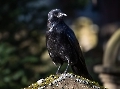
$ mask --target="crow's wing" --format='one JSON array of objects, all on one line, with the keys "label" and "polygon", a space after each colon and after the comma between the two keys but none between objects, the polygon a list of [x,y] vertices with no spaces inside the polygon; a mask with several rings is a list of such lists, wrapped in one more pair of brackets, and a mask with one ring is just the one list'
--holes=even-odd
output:
[{"label": "crow's wing", "polygon": [[65,35],[66,34],[69,41],[71,45],[75,50],[76,54],[78,55],[80,60],[83,65],[85,65],[85,61],[80,47],[79,44],[79,43],[73,31],[68,27],[67,28],[65,31]]}]

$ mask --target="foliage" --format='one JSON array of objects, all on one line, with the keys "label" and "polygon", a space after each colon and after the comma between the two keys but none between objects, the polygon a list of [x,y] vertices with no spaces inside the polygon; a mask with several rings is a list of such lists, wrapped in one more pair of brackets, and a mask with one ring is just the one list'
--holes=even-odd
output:
[{"label": "foliage", "polygon": [[[31,18],[31,21],[27,22],[25,18],[24,19],[23,21],[20,20],[21,16],[23,16],[27,18],[28,14],[30,14],[32,8],[27,6],[32,0],[25,0],[27,1],[19,0],[14,0],[8,1],[10,0],[3,0],[5,1],[0,1],[0,13],[1,11],[0,18],[0,22],[2,22],[0,25],[0,66],[0,88],[5,89],[7,89],[20,88],[29,84],[37,79],[38,77],[43,76],[43,74],[39,72],[34,71],[34,66],[41,65],[42,65],[42,60],[41,62],[40,57],[41,53],[45,51],[45,40],[43,40],[43,36],[45,36],[41,34],[43,33],[39,33],[40,31],[32,29],[30,29],[30,24],[34,24],[33,25],[35,28],[34,20],[36,20],[35,17]],[[37,9],[37,12],[40,11],[42,14],[44,11],[45,10],[46,12],[46,15],[43,16],[47,16],[47,10],[44,9],[42,6],[40,9]],[[44,29],[46,24],[45,25],[46,19],[45,17],[44,20],[39,29]],[[34,14],[38,15],[38,13],[36,13]],[[37,26],[36,24],[36,28],[37,30]],[[43,18],[44,17],[40,17],[41,18]]]}]

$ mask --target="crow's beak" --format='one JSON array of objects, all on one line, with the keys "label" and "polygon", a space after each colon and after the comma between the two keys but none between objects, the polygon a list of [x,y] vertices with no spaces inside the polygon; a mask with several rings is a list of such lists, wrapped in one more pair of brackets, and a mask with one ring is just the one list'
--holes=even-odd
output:
[{"label": "crow's beak", "polygon": [[58,13],[58,16],[56,17],[60,18],[66,16],[68,16],[64,13],[60,13],[62,12]]}]

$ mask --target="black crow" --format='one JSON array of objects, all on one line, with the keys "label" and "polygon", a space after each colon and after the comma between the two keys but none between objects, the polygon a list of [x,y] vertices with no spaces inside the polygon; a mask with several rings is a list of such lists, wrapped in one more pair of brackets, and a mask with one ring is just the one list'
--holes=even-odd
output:
[{"label": "black crow", "polygon": [[68,16],[64,13],[62,13],[60,9],[54,9],[52,10],[48,13],[48,21],[47,28],[48,26],[48,31],[46,31],[46,44],[48,51],[49,54],[52,59],[53,62],[57,65],[59,65],[58,69],[56,73],[59,73],[59,70],[63,64],[63,63],[67,63],[68,64],[65,71],[66,73],[69,66],[70,64],[73,71],[73,73],[74,73],[81,76],[85,77],[89,79],[91,79],[91,77],[88,72],[86,67],[85,60],[83,56],[82,52],[77,39],[73,31],[64,23],[63,18],[64,16]]}]

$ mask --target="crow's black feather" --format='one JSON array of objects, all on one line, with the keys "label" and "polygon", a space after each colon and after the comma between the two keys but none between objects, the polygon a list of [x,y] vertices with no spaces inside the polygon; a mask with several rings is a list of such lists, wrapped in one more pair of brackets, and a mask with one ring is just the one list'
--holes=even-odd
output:
[{"label": "crow's black feather", "polygon": [[53,9],[55,10],[51,10],[48,14],[48,25],[47,23],[48,31],[46,33],[46,44],[48,51],[49,54],[52,59],[53,62],[57,65],[59,64],[60,65],[57,71],[58,74],[59,70],[63,63],[68,63],[68,65],[65,71],[66,73],[69,65],[70,64],[72,69],[75,74],[85,77],[89,79],[92,79],[87,70],[84,57],[83,56],[82,52],[77,39],[73,31],[64,23],[63,18],[63,17],[67,15],[63,13],[62,13],[60,9]]}]

